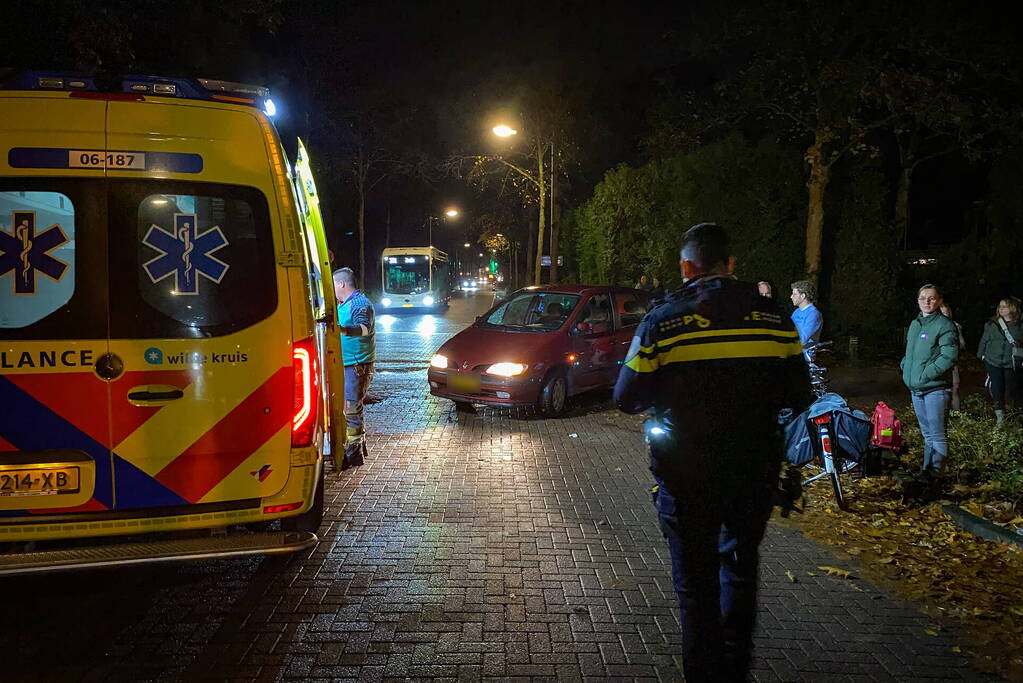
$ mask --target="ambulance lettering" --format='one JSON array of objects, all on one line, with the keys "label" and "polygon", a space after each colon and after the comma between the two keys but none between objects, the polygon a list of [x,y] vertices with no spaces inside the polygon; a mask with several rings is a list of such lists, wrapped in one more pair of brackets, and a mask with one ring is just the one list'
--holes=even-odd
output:
[{"label": "ambulance lettering", "polygon": [[215,226],[204,232],[199,233],[195,214],[174,214],[174,232],[170,232],[155,224],[151,225],[142,242],[160,253],[142,266],[154,284],[173,275],[175,286],[171,293],[182,295],[197,295],[199,291],[199,276],[203,277],[215,283],[220,283],[229,268],[228,264],[211,255],[227,245],[228,241],[219,226]]},{"label": "ambulance lettering", "polygon": [[36,272],[41,274],[58,283],[70,265],[52,256],[49,252],[67,243],[68,239],[59,224],[55,223],[39,234],[35,234],[36,215],[34,211],[12,211],[12,229],[10,234],[0,226],[0,279],[12,272],[14,295],[19,296],[29,296],[37,294],[36,281]]},{"label": "ambulance lettering", "polygon": [[198,352],[165,353],[160,349],[152,347],[143,352],[146,362],[152,365],[161,365],[165,363],[171,365],[183,365],[187,364],[198,365],[206,364],[245,363],[249,360],[248,353],[239,351],[231,352],[216,352],[208,355]]},{"label": "ambulance lettering", "polygon": [[0,369],[42,368],[65,367],[83,367],[92,366],[95,362],[94,351],[90,349],[78,349],[74,350],[46,350],[14,352],[0,351]]}]

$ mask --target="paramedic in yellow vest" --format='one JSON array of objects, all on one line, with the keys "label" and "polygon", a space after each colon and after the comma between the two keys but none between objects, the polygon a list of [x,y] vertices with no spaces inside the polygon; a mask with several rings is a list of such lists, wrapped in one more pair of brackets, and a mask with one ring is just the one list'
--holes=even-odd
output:
[{"label": "paramedic in yellow vest", "polygon": [[343,467],[362,465],[366,451],[363,412],[365,399],[371,382],[375,358],[375,325],[373,304],[358,288],[352,268],[344,267],[333,272],[333,281],[338,303],[338,321],[341,337],[344,372],[345,411],[347,419],[347,441]]}]

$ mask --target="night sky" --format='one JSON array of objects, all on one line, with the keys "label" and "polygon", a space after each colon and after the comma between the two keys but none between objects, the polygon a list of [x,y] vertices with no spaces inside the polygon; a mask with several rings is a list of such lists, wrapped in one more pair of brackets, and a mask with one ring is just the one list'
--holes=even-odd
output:
[{"label": "night sky", "polygon": [[[708,102],[716,96],[716,81],[747,58],[741,29],[748,9],[760,3],[683,3],[588,2],[512,3],[289,0],[228,1],[223,3],[110,0],[99,1],[8,2],[0,35],[0,66],[198,75],[266,84],[272,87],[281,111],[277,124],[288,147],[297,134],[307,139],[316,165],[333,243],[345,252],[355,247],[354,187],[344,173],[345,153],[352,139],[342,123],[354,119],[390,157],[401,156],[404,170],[379,184],[367,197],[367,254],[378,252],[387,223],[393,242],[421,241],[426,217],[454,204],[464,211],[458,223],[443,225],[435,241],[446,247],[475,237],[474,217],[497,209],[526,227],[536,214],[497,185],[482,192],[441,169],[446,158],[496,152],[489,130],[496,112],[536,111],[539,103],[557,103],[566,114],[558,206],[565,210],[584,202],[606,171],[621,163],[640,164],[660,151],[647,145],[665,101],[683,89]],[[984,196],[987,165],[953,154],[920,172],[912,200],[911,247],[954,242],[969,228],[968,209]],[[780,28],[805,14],[806,2],[781,2],[760,34]],[[1019,50],[993,28],[1005,25],[993,16],[979,19],[988,52],[1005,40],[1006,56]],[[915,3],[923,13],[947,15],[950,27],[966,6],[958,3]],[[806,142],[795,136],[766,131],[797,148]],[[898,30],[883,37],[899,50]],[[852,17],[866,3],[846,2]],[[813,54],[816,36],[807,35],[806,51]],[[734,126],[749,130],[750,122],[737,120]]]}]

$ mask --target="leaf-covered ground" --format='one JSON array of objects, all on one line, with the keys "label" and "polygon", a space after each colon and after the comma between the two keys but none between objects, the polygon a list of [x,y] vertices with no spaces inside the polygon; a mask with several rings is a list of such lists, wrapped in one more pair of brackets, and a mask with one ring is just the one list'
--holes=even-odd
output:
[{"label": "leaf-covered ground", "polygon": [[[938,628],[958,627],[963,637],[963,649],[972,654],[978,667],[1023,682],[1023,553],[1018,546],[981,539],[957,527],[936,502],[922,507],[902,504],[900,485],[890,476],[860,479],[846,475],[848,511],[836,509],[829,484],[824,479],[806,488],[804,512],[780,523],[794,525],[810,538],[834,547],[840,557],[856,561],[858,574],[904,598],[920,603]],[[965,507],[981,513],[980,503],[965,503]]]}]

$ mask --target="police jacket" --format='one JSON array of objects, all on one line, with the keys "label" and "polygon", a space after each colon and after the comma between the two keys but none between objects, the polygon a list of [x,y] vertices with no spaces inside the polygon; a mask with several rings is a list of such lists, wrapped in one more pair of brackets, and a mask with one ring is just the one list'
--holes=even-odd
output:
[{"label": "police jacket", "polygon": [[783,455],[778,413],[787,408],[798,416],[812,401],[807,370],[798,334],[788,316],[782,313],[773,300],[759,295],[755,285],[724,276],[708,275],[693,279],[671,293],[643,317],[615,385],[614,398],[620,410],[631,414],[651,409],[672,428],[674,448],[681,453],[701,453],[712,459],[720,457],[738,461],[751,452],[769,452],[779,458]]}]

